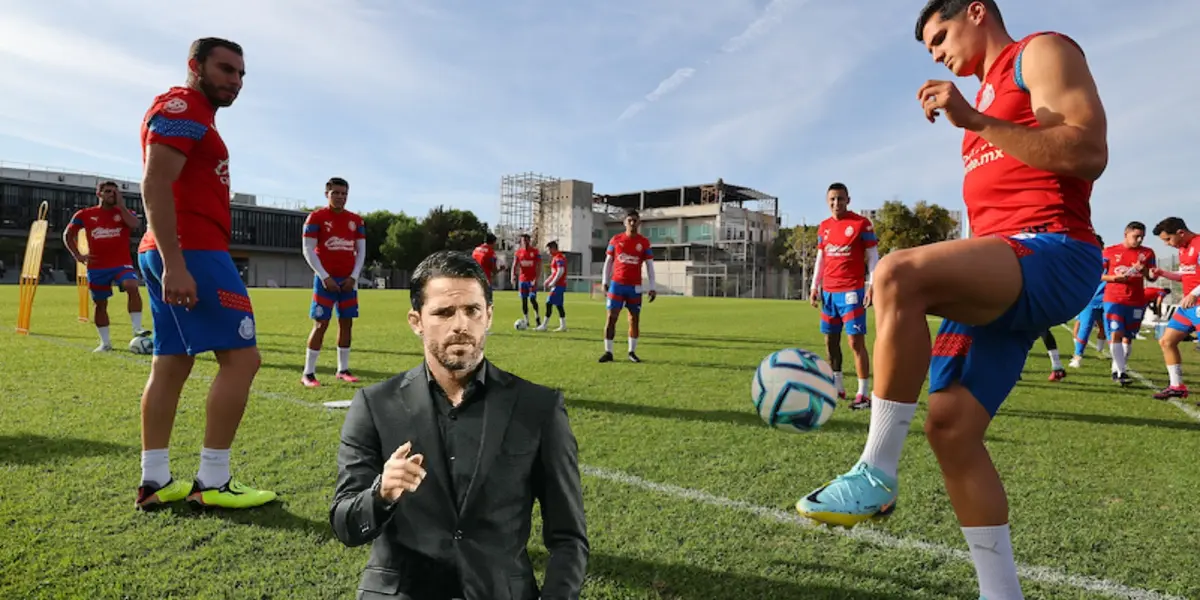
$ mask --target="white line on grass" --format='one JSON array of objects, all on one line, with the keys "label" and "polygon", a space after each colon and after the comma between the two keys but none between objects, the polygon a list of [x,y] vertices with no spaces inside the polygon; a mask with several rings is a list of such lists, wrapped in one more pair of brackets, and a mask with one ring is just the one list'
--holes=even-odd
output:
[{"label": "white line on grass", "polygon": [[[799,514],[714,495],[702,491],[651,481],[619,471],[581,465],[581,471],[590,476],[661,494],[723,508],[746,512],[775,521],[842,535],[854,540],[878,546],[905,551],[919,551],[946,559],[971,562],[970,552],[930,542],[893,536],[882,531],[861,526],[849,530],[818,526]],[[1024,565],[1018,565],[1018,572],[1024,580],[1091,591],[1111,597],[1132,600],[1185,600],[1181,598],[1152,591],[1129,587],[1116,582],[1085,576],[1073,575],[1054,568]]]},{"label": "white line on grass", "polygon": [[[776,521],[840,535],[858,541],[882,547],[906,551],[918,551],[948,559],[971,562],[970,552],[916,539],[892,536],[882,531],[861,526],[850,530],[820,527],[799,514],[714,495],[703,491],[650,481],[625,472],[580,464],[580,470],[585,475],[653,492],[717,507],[745,512]],[[1018,572],[1025,580],[1096,592],[1110,597],[1131,600],[1187,600],[1183,598],[1127,586],[1119,583],[1087,576],[1074,575],[1049,567],[1018,565]],[[253,394],[289,402],[311,408],[326,409],[323,405],[276,393],[252,390]],[[65,347],[82,348],[86,346],[31,333],[30,337]],[[148,366],[149,360],[113,351],[110,356]],[[195,378],[211,381],[211,377],[195,375]]]}]

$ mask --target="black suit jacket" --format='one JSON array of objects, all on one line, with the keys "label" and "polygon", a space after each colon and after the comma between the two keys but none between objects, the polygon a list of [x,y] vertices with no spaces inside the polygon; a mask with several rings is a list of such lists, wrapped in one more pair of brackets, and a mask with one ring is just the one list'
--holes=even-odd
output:
[{"label": "black suit jacket", "polygon": [[[463,600],[558,600],[579,598],[589,552],[575,439],[568,421],[562,394],[504,372],[485,360],[486,378],[483,432],[476,469],[460,511],[453,500],[436,415],[423,364],[403,374],[356,392],[341,432],[336,490],[329,517],[337,539],[352,547],[372,542],[371,554],[359,585],[359,599],[452,600],[451,589],[461,588]],[[423,454],[427,476],[416,492],[405,492],[391,511],[369,490],[388,457],[406,441],[412,441],[412,454]],[[534,497],[540,502],[543,524],[543,539],[550,556],[540,592],[527,552]]]}]

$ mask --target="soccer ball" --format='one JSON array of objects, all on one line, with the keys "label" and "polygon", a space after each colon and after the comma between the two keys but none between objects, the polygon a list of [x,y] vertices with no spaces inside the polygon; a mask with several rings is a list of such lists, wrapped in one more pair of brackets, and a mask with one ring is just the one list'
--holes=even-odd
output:
[{"label": "soccer ball", "polygon": [[817,430],[831,418],[836,408],[838,395],[831,366],[820,356],[802,349],[790,348],[773,352],[762,361],[756,371],[751,386],[751,398],[760,417],[771,427],[792,432],[805,432]]},{"label": "soccer ball", "polygon": [[140,336],[132,338],[129,344],[129,349],[132,353],[142,355],[148,355],[153,353],[154,347],[153,339],[149,336]]},{"label": "soccer ball", "polygon": [[514,328],[519,331],[527,330],[528,324],[525,319],[518,319],[514,324]]}]

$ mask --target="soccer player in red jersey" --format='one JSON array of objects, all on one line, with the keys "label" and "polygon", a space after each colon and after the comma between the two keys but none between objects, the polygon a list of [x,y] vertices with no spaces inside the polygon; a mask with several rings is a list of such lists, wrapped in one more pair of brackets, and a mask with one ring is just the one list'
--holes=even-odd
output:
[{"label": "soccer player in red jersey", "polygon": [[359,316],[357,283],[365,260],[366,250],[365,224],[360,216],[344,208],[348,198],[348,181],[339,177],[333,177],[324,185],[328,205],[311,213],[306,219],[303,230],[303,255],[314,272],[313,293],[309,316],[315,323],[307,342],[306,360],[301,382],[305,387],[316,387],[320,385],[315,373],[326,331],[335,308],[338,316],[337,359],[336,379],[351,383],[360,381],[351,373],[349,365],[353,320]]},{"label": "soccer player in red jersey", "polygon": [[566,331],[564,300],[567,281],[567,262],[564,254],[559,249],[557,241],[551,241],[546,246],[551,258],[551,272],[544,283],[544,288],[548,293],[546,304],[547,309],[545,318],[537,328],[540,332],[546,330],[554,307],[557,307],[559,315],[559,326],[555,331],[561,332]]},{"label": "soccer player in red jersey", "polygon": [[540,328],[541,319],[536,297],[539,277],[541,270],[541,257],[537,248],[532,245],[530,234],[521,234],[520,238],[519,247],[514,254],[514,261],[511,278],[514,287],[518,287],[518,278],[524,324],[528,327],[529,306],[531,302],[536,322]]},{"label": "soccer player in red jersey", "polygon": [[[1106,117],[1082,50],[1063,34],[1037,33],[1016,41],[1007,33],[995,0],[929,0],[918,17],[915,34],[934,58],[957,76],[979,78],[981,85],[973,107],[951,81],[927,81],[915,95],[928,122],[942,117],[965,131],[961,151],[965,172],[963,194],[973,237],[895,251],[882,258],[873,279],[873,299],[877,331],[873,355],[875,375],[870,428],[863,456],[854,468],[801,499],[797,509],[819,522],[849,526],[894,511],[898,496],[898,463],[928,368],[930,401],[924,427],[975,566],[981,595],[989,600],[1023,599],[1012,552],[1006,493],[983,440],[989,424],[1018,379],[1032,345],[1042,331],[1070,320],[1086,305],[1100,282],[1102,255],[1091,224],[1091,188],[1107,166]],[[935,342],[931,343],[926,314],[944,317]]]},{"label": "soccer player in red jersey", "polygon": [[1200,236],[1190,230],[1182,218],[1168,217],[1156,225],[1151,232],[1169,246],[1179,251],[1179,271],[1152,270],[1153,275],[1181,282],[1183,295],[1178,307],[1159,340],[1169,377],[1169,385],[1154,395],[1155,399],[1188,398],[1189,392],[1184,382],[1179,344],[1200,327],[1200,252]]},{"label": "soccer player in red jersey", "polygon": [[867,330],[866,308],[871,304],[871,276],[879,260],[876,235],[869,219],[848,210],[850,200],[848,189],[844,184],[835,182],[827,189],[827,200],[832,216],[822,221],[818,228],[817,251],[810,297],[811,304],[822,309],[821,330],[825,337],[828,358],[840,397],[845,397],[842,368],[841,331],[845,325],[855,360],[858,387],[851,410],[870,409],[869,381],[870,363],[865,341]]},{"label": "soccer player in red jersey", "polygon": [[[142,482],[137,491],[137,509],[185,499],[202,506],[250,508],[275,500],[275,492],[255,489],[230,477],[230,450],[246,406],[250,388],[261,363],[252,304],[243,281],[229,253],[231,231],[229,153],[214,123],[218,108],[231,106],[243,85],[244,65],[241,46],[221,38],[196,39],[189,51],[187,86],[174,87],[155,98],[141,125],[144,168],[142,191],[149,228],[139,247],[139,260],[148,290],[155,333],[153,362],[141,402],[142,430]],[[195,355],[212,350],[219,366],[210,388],[206,405],[206,425],[197,478],[191,486],[172,477],[167,453],[180,393],[192,370]]]},{"label": "soccer player in red jersey", "polygon": [[1142,245],[1146,230],[1145,224],[1135,221],[1126,225],[1123,242],[1103,249],[1104,272],[1102,279],[1106,283],[1103,300],[1104,322],[1109,333],[1110,351],[1112,358],[1112,379],[1125,387],[1132,381],[1126,372],[1128,357],[1132,343],[1140,329],[1145,310],[1144,285],[1146,279],[1154,280],[1148,270],[1157,268],[1156,258],[1153,250]]},{"label": "soccer player in red jersey", "polygon": [[617,321],[623,308],[627,309],[629,314],[628,347],[628,359],[633,362],[641,362],[635,351],[640,331],[640,314],[642,303],[642,264],[646,267],[648,285],[645,290],[652,303],[656,297],[653,258],[650,240],[639,233],[640,216],[637,210],[629,209],[624,220],[626,231],[613,236],[607,246],[606,257],[602,273],[602,289],[607,290],[607,318],[605,330],[605,351],[598,362],[611,362]]},{"label": "soccer player in red jersey", "polygon": [[494,247],[497,239],[494,234],[488,233],[485,238],[485,242],[479,245],[473,250],[472,255],[473,259],[480,265],[484,272],[490,285],[492,285],[492,279],[497,271],[497,259]]},{"label": "soccer player in red jersey", "polygon": [[[140,221],[125,205],[116,182],[106,180],[97,186],[98,205],[76,211],[63,234],[64,245],[76,261],[87,265],[87,274],[90,294],[95,304],[95,323],[101,342],[94,352],[111,351],[110,322],[107,307],[114,283],[127,295],[127,309],[131,317],[133,336],[144,337],[151,333],[142,328],[142,300],[139,290],[139,281],[133,267],[130,252],[130,238],[132,231],[139,227]],[[87,232],[88,254],[82,254],[78,247],[78,233],[81,229]]]}]

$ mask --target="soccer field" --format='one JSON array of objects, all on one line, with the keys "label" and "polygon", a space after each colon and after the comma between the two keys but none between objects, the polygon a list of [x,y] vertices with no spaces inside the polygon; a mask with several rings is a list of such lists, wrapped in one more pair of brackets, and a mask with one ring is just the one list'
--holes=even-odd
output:
[{"label": "soccer field", "polygon": [[[759,361],[773,350],[794,345],[824,353],[816,311],[803,302],[662,297],[645,307],[638,365],[624,361],[624,324],[618,326],[616,362],[601,365],[603,303],[578,294],[567,296],[569,333],[513,331],[520,304],[514,292],[500,292],[486,355],[497,365],[528,379],[563,390],[579,443],[591,550],[585,599],[976,599],[975,573],[921,426],[922,406],[901,463],[899,509],[889,520],[848,531],[811,527],[792,508],[798,497],[852,466],[862,451],[870,414],[841,406],[822,432],[792,435],[764,427],[749,401],[751,376]],[[198,512],[186,505],[145,515],[131,508],[140,473],[139,399],[150,361],[125,351],[129,328],[120,293],[113,300],[114,353],[94,354],[95,328],[75,321],[75,287],[47,286],[39,289],[30,337],[16,336],[17,287],[0,286],[0,598],[352,598],[369,548],[346,549],[332,535],[327,519],[336,471],[335,457],[344,411],[324,408],[322,402],[350,399],[356,386],[333,381],[332,333],[318,373],[324,386],[309,391],[299,384],[311,291],[252,289],[264,362],[232,454],[234,476],[280,493],[280,502],[244,512]],[[988,444],[1010,495],[1014,543],[1027,598],[1200,598],[1200,515],[1194,507],[1200,484],[1200,408],[1154,401],[1141,383],[1122,390],[1109,380],[1108,364],[1094,355],[1062,382],[1047,382],[1048,361],[1039,341],[1017,388],[988,433]],[[394,375],[421,361],[420,342],[406,326],[407,291],[363,290],[351,366],[367,385]],[[191,480],[197,468],[208,379],[216,370],[211,355],[202,357],[183,395],[171,447],[174,475]],[[1136,342],[1130,366],[1161,387],[1166,379],[1159,349],[1148,340]],[[1184,347],[1186,377],[1200,376],[1197,353]],[[530,552],[540,570],[546,558],[536,526]],[[1054,332],[1069,359],[1070,332]]]}]

